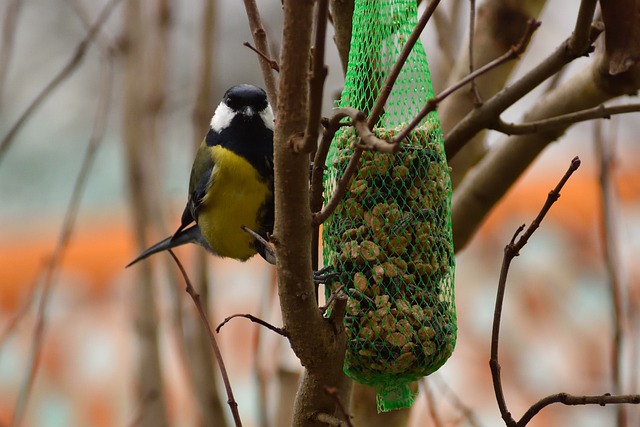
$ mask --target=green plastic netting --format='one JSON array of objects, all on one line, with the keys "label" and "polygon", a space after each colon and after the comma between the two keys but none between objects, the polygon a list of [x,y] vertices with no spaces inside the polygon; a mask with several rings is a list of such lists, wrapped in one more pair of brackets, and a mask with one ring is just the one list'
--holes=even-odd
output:
[{"label": "green plastic netting", "polygon": [[[324,264],[335,268],[340,276],[327,288],[327,294],[342,285],[349,297],[345,322],[348,344],[344,367],[346,374],[356,381],[376,388],[378,411],[386,411],[410,406],[414,397],[409,388],[410,383],[437,370],[450,356],[454,348],[457,330],[454,297],[454,256],[451,226],[451,185],[438,116],[433,111],[403,142],[403,149],[397,154],[364,152],[358,170],[344,199],[323,227]],[[345,85],[339,107],[353,107],[369,114],[380,89],[417,21],[415,0],[356,0],[351,47]],[[379,138],[389,139],[406,125],[433,95],[433,91],[425,51],[418,41],[401,72],[374,132]],[[353,152],[357,138],[352,127],[343,127],[335,136],[327,161],[325,202],[330,197]]]}]

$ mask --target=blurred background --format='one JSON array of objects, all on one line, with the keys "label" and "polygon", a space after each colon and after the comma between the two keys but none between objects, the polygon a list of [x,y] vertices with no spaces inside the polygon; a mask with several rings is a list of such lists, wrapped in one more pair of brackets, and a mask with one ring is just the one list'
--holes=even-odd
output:
[{"label": "blurred background", "polygon": [[[51,277],[39,363],[21,426],[134,426],[145,404],[137,391],[140,347],[134,299],[141,267],[123,268],[138,253],[131,207],[133,198],[127,164],[127,146],[123,140],[127,81],[121,52],[129,47],[123,35],[125,2],[116,4],[85,51],[78,48],[108,0],[6,0],[0,4],[3,38],[0,77],[0,137],[6,138],[29,105],[80,51],[79,59],[22,125],[0,157],[0,426],[9,425],[24,391],[48,262],[58,244],[70,201],[98,119],[104,121],[104,134],[88,172],[68,246]],[[544,152],[492,213],[469,245],[457,255],[456,286],[459,332],[456,350],[444,367],[425,381],[411,413],[411,426],[434,426],[434,410],[445,425],[494,425],[501,422],[492,387],[488,363],[492,317],[503,250],[519,224],[530,223],[574,156],[582,158],[582,167],[574,174],[539,230],[512,265],[504,308],[500,352],[505,393],[511,411],[518,416],[542,396],[560,391],[597,395],[612,391],[613,310],[601,233],[602,204],[596,141],[598,134],[612,150],[613,238],[627,316],[623,349],[624,391],[638,393],[640,268],[636,261],[640,248],[640,161],[637,140],[640,128],[637,112],[600,123],[577,124]],[[227,87],[241,82],[263,85],[256,55],[241,43],[252,40],[243,3],[233,0],[213,0],[207,13],[204,0],[184,0],[170,4],[164,41],[146,54],[164,75],[162,114],[156,127],[137,139],[155,180],[146,183],[158,201],[157,222],[147,233],[149,243],[174,231],[184,206],[193,153],[207,128],[194,126],[194,110],[201,94],[202,34],[211,34],[209,87],[204,97],[209,117]],[[265,411],[271,415],[278,411],[279,379],[287,373],[294,377],[300,370],[285,341],[240,318],[223,327],[218,337],[244,423],[258,427]],[[172,426],[199,426],[200,419],[180,337],[201,329],[181,280],[166,278],[177,273],[167,254],[159,254],[148,263],[154,267],[155,314],[166,411]],[[254,313],[279,325],[273,268],[258,258],[243,263],[206,257],[210,268],[208,301],[214,326],[234,313]],[[444,89],[450,68],[442,51],[442,38],[457,52],[463,52],[468,31],[468,2],[443,2],[436,12],[452,22],[445,33],[430,22],[422,37],[430,61],[435,92]],[[571,33],[579,1],[549,2],[538,19],[543,23],[511,79],[516,79],[544,58]],[[615,407],[556,407],[545,409],[531,425],[613,425]],[[341,90],[343,75],[329,25],[324,115],[331,115],[332,97]],[[277,53],[282,19],[281,3],[273,0],[259,0],[258,4],[273,51]],[[517,121],[544,90],[542,86],[502,115],[506,121]],[[199,249],[177,250],[187,266],[195,264]],[[572,62],[561,78],[569,80],[587,59]],[[151,20],[157,6],[143,1],[143,19]],[[638,410],[629,407],[629,425],[640,425]],[[191,321],[176,322],[178,311],[186,311]],[[204,13],[212,16],[212,26],[203,30]],[[155,78],[153,72],[138,77],[142,80]],[[489,145],[500,137],[488,134]],[[103,92],[111,96],[105,105]]]}]

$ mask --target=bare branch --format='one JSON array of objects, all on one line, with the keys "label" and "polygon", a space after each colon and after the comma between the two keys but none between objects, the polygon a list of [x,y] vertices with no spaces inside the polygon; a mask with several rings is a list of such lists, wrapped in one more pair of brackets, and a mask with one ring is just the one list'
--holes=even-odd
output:
[{"label": "bare branch", "polygon": [[186,287],[186,292],[190,295],[193,300],[202,322],[208,333],[210,344],[219,367],[224,384],[228,399],[227,403],[229,404],[234,420],[236,427],[242,427],[237,401],[235,401],[231,385],[221,353],[207,317],[200,300],[200,296],[192,285],[190,280],[182,264],[173,251],[170,248],[168,251],[174,260],[180,271],[184,279]]},{"label": "bare branch", "polygon": [[[470,7],[469,30],[469,43],[468,47],[469,61],[469,74],[472,75],[474,71],[474,41],[476,14],[476,7],[475,0],[470,0]],[[481,105],[482,101],[478,90],[475,78],[471,80],[471,86],[470,90],[473,95],[474,105],[477,106]]]},{"label": "bare branch", "polygon": [[505,62],[516,59],[525,51],[530,41],[533,34],[541,23],[532,19],[528,21],[528,26],[519,43],[511,48],[501,56],[483,66],[466,77],[456,84],[446,89],[435,97],[428,100],[424,107],[405,128],[395,136],[392,142],[397,143],[403,140],[410,132],[414,130],[425,117],[431,112],[435,110],[440,102],[450,95],[478,77],[505,63]]},{"label": "bare branch", "polygon": [[491,342],[491,352],[490,365],[495,394],[501,415],[507,426],[511,427],[516,425],[516,421],[513,418],[507,407],[502,387],[498,350],[499,342],[500,325],[507,277],[510,264],[514,257],[518,256],[520,251],[528,241],[531,236],[540,225],[541,222],[551,207],[559,197],[562,188],[573,173],[580,165],[580,159],[576,156],[572,161],[570,167],[555,188],[549,192],[547,199],[539,213],[521,237],[516,241],[517,236],[525,229],[524,225],[520,226],[515,233],[509,244],[505,247],[503,261],[498,286],[493,322]]},{"label": "bare branch", "polygon": [[342,68],[343,74],[347,73],[348,60],[352,30],[352,22],[355,0],[331,0],[331,11],[332,23],[334,27],[334,41],[338,51]]},{"label": "bare branch", "polygon": [[518,135],[544,132],[554,130],[568,125],[599,118],[610,119],[612,115],[622,114],[640,111],[640,103],[631,104],[606,107],[603,104],[596,107],[541,120],[519,124],[507,123],[500,120],[495,123],[490,125],[489,128],[503,133],[509,135]]},{"label": "bare branch", "polygon": [[[482,106],[473,110],[453,128],[445,138],[445,147],[448,159],[452,159],[456,154],[472,137],[495,121],[500,114],[544,81],[559,71],[567,64],[590,51],[590,45],[583,52],[573,53],[569,48],[571,37],[562,43],[553,53],[517,81],[503,89],[490,99],[485,101]],[[592,43],[602,31],[602,26],[593,26],[589,39]]]},{"label": "bare branch", "polygon": [[328,0],[318,0],[316,7],[316,18],[315,35],[313,48],[312,69],[309,81],[309,112],[303,138],[294,138],[291,142],[294,153],[311,153],[316,149],[318,141],[318,129],[320,125],[324,82],[328,72],[328,69],[324,62],[325,44],[328,7]]},{"label": "bare branch", "polygon": [[272,59],[266,55],[266,54],[254,47],[251,43],[247,42],[244,42],[243,45],[256,53],[261,58],[265,61],[267,61],[270,66],[274,71],[279,72],[280,68],[278,63],[276,60]]},{"label": "bare branch", "polygon": [[235,314],[225,318],[224,321],[219,324],[216,328],[216,333],[220,332],[221,328],[231,320],[238,317],[248,318],[251,322],[256,323],[284,337],[288,337],[288,333],[285,329],[276,327],[265,321],[250,314]]},{"label": "bare branch", "polygon": [[14,46],[16,27],[20,10],[22,4],[22,0],[10,0],[6,2],[6,7],[4,13],[4,19],[2,25],[2,36],[0,40],[0,111],[2,108],[3,100],[4,86]]},{"label": "bare branch", "polygon": [[54,250],[45,267],[44,278],[36,316],[36,324],[33,336],[26,376],[21,386],[14,412],[11,426],[16,427],[21,424],[31,392],[34,380],[36,376],[44,342],[46,322],[46,310],[55,282],[55,274],[65,254],[73,233],[80,203],[97,151],[103,139],[111,100],[113,80],[113,68],[112,57],[107,57],[103,62],[101,89],[98,99],[98,104],[92,134],[77,178],[75,182],[71,198],[68,205],[58,239]]},{"label": "bare branch", "polygon": [[443,427],[442,419],[438,411],[432,390],[426,377],[419,381],[422,387],[427,403],[429,413],[434,426],[437,427]]},{"label": "bare branch", "polygon": [[[612,175],[614,159],[613,139],[605,142],[600,122],[594,122],[594,133],[596,157],[599,161],[600,205],[600,237],[604,253],[604,258],[611,298],[612,328],[612,342],[610,355],[612,385],[614,394],[622,393],[622,383],[623,345],[625,341],[626,327],[626,302],[623,295],[624,291],[620,276],[620,259],[618,250],[617,227],[618,219],[615,214],[618,207],[619,201]],[[618,420],[617,427],[626,427],[625,421],[626,417],[624,406],[619,406],[617,414]]]},{"label": "bare branch", "polygon": [[40,92],[27,107],[0,142],[0,162],[2,161],[20,129],[37,109],[60,84],[73,74],[80,64],[90,44],[102,26],[110,16],[115,8],[122,0],[110,0],[101,11],[94,24],[87,33],[84,38],[77,46],[71,58],[59,72],[54,77]]},{"label": "bare branch", "polygon": [[568,46],[571,52],[576,55],[580,55],[588,49],[592,42],[591,35],[591,25],[597,3],[597,0],[581,0],[579,9],[573,33],[569,41]]},{"label": "bare branch", "polygon": [[610,404],[640,404],[640,395],[636,394],[628,395],[613,395],[607,394],[596,396],[576,396],[565,393],[558,393],[544,398],[532,405],[518,422],[513,425],[520,427],[526,426],[531,419],[544,408],[552,404],[557,403],[570,406],[585,405],[597,405],[604,406]]},{"label": "bare branch", "polygon": [[259,62],[265,83],[265,89],[273,109],[277,112],[278,106],[278,97],[276,80],[272,71],[272,63],[267,59],[271,57],[266,33],[263,26],[257,5],[255,0],[244,0],[244,3],[251,31],[256,48],[256,52],[260,52],[264,55],[260,56]]}]

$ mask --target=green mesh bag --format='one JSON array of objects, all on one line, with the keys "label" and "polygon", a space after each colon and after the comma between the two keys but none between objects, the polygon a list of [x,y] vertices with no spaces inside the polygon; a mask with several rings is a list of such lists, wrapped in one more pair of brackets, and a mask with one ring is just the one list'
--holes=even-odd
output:
[{"label": "green mesh bag", "polygon": [[[349,298],[345,322],[348,343],[344,371],[355,381],[376,388],[378,411],[410,407],[414,397],[409,388],[410,383],[437,370],[450,356],[454,348],[457,330],[454,297],[454,256],[451,226],[451,185],[438,116],[433,111],[403,142],[403,149],[396,154],[364,152],[357,172],[344,199],[323,227],[324,264],[335,268],[340,275],[327,289],[328,293],[342,285]],[[356,0],[351,47],[345,85],[339,107],[352,107],[369,113],[387,76],[417,21],[415,0]],[[379,138],[390,139],[410,121],[433,95],[433,91],[425,51],[418,41],[401,72],[374,132]],[[353,127],[343,127],[335,136],[327,160],[325,179],[325,203],[330,197],[352,154],[357,140]]]}]

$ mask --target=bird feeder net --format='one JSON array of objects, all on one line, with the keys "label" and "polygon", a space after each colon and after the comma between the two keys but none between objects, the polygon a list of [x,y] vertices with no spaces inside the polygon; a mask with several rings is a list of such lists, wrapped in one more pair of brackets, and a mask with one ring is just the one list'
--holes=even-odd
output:
[{"label": "bird feeder net", "polygon": [[[434,110],[402,142],[402,149],[396,153],[362,152],[361,162],[344,198],[323,227],[323,255],[325,265],[334,267],[338,275],[327,288],[327,294],[342,286],[348,297],[345,325],[348,342],[344,370],[354,381],[376,388],[378,412],[411,406],[414,397],[408,384],[438,370],[453,352],[457,333],[454,297],[454,253],[451,225],[451,183],[438,116]],[[388,75],[417,21],[416,0],[356,0],[347,75],[339,106],[355,108],[369,114]],[[425,52],[419,41],[413,48],[394,86],[383,113],[373,131],[377,137],[389,140],[406,126],[434,95]],[[327,159],[325,179],[325,203],[328,201],[354,152],[358,139],[353,126],[344,126],[336,133]]]}]

